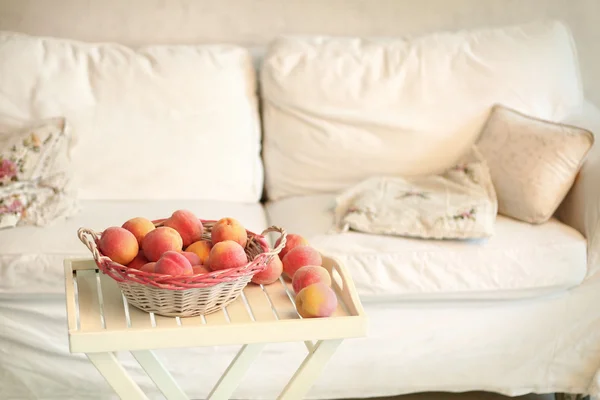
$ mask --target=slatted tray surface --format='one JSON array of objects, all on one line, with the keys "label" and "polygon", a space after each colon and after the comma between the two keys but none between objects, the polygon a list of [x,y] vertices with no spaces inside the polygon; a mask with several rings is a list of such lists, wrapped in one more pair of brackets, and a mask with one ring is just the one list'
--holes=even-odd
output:
[{"label": "slatted tray surface", "polygon": [[270,285],[262,286],[249,284],[237,300],[218,311],[204,316],[183,318],[162,316],[142,311],[128,304],[114,280],[100,272],[92,259],[69,259],[65,261],[66,294],[70,348],[71,352],[97,352],[252,343],[306,341],[360,337],[366,334],[366,318],[353,284],[346,271],[333,259],[323,256],[324,266],[332,274],[332,286],[338,297],[338,306],[332,317],[303,319],[297,314],[291,283],[282,279]]}]

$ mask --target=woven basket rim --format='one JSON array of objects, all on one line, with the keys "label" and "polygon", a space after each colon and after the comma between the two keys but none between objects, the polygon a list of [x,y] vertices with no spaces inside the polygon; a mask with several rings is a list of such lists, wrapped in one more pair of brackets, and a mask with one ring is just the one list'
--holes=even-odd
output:
[{"label": "woven basket rim", "polygon": [[[78,237],[91,252],[96,264],[101,271],[118,282],[128,282],[151,286],[161,289],[177,290],[201,289],[227,282],[232,282],[248,275],[253,275],[264,270],[273,256],[277,256],[286,244],[287,236],[285,229],[277,226],[271,226],[263,231],[260,235],[246,229],[248,237],[248,242],[245,249],[246,253],[251,252],[257,253],[253,259],[243,266],[192,275],[184,275],[176,276],[151,273],[129,268],[112,260],[100,252],[98,241],[104,231],[99,232],[83,227],[78,229]],[[277,232],[281,234],[278,246],[271,250],[264,235],[270,232]],[[216,220],[209,220],[199,219],[205,227],[211,229]],[[166,219],[158,219],[151,221],[159,228]]]}]

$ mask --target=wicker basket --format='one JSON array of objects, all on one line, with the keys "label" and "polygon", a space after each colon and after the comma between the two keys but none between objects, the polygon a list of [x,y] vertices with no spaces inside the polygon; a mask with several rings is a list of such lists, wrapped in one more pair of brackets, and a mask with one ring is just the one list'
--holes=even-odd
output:
[{"label": "wicker basket", "polygon": [[[144,311],[171,317],[188,317],[209,314],[236,300],[255,274],[264,270],[271,259],[281,251],[286,243],[286,233],[283,228],[272,226],[258,235],[247,230],[248,240],[245,250],[249,263],[240,267],[187,276],[175,276],[150,273],[130,268],[115,262],[101,253],[98,247],[98,241],[103,233],[84,228],[78,229],[78,237],[90,250],[99,269],[117,282],[128,303]],[[270,232],[279,232],[281,236],[279,245],[271,251],[264,236]],[[203,239],[210,239],[210,233],[215,221],[201,220],[204,227]],[[153,221],[156,227],[161,226],[164,220]]]}]

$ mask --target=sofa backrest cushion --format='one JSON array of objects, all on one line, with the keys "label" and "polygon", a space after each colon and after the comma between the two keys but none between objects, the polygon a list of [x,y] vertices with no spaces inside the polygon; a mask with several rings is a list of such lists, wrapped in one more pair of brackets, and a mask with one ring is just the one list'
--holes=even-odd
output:
[{"label": "sofa backrest cushion", "polygon": [[560,22],[543,21],[525,25],[472,31],[444,32],[419,37],[388,39],[381,38],[281,37],[270,46],[261,69],[261,89],[264,100],[263,112],[264,152],[268,195],[271,200],[293,195],[338,191],[373,175],[398,175],[407,177],[441,172],[451,166],[474,143],[494,104],[499,103],[538,118],[559,121],[580,108],[583,102],[583,93],[576,51],[570,31]]},{"label": "sofa backrest cushion", "polygon": [[263,187],[263,173],[260,155],[260,127],[256,94],[256,74],[248,51],[240,47],[221,45],[191,46],[150,46],[134,49],[116,44],[85,43],[55,38],[37,37],[0,31],[0,115],[28,120],[59,116],[64,116],[71,125],[75,141],[72,153],[76,181],[80,186],[80,198],[103,199],[208,199],[254,202],[260,199]]}]

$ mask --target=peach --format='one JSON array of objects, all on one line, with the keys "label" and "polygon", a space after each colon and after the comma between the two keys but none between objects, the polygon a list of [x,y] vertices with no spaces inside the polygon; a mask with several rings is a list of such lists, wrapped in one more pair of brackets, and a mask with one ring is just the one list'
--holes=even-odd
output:
[{"label": "peach", "polygon": [[161,274],[177,276],[178,275],[191,275],[193,272],[192,266],[186,257],[180,253],[175,251],[166,251],[160,258],[156,263],[155,268],[156,273]]},{"label": "peach", "polygon": [[253,283],[266,285],[270,284],[274,282],[282,275],[283,265],[279,257],[275,255],[264,270],[254,275],[251,280]]},{"label": "peach", "polygon": [[115,262],[124,265],[129,264],[136,256],[139,250],[139,246],[136,238],[132,232],[120,227],[108,227],[101,235],[98,245],[101,252]]},{"label": "peach", "polygon": [[232,218],[222,218],[213,225],[211,232],[211,238],[213,246],[220,242],[230,240],[238,243],[243,247],[245,247],[247,242],[247,233],[244,227],[236,220]]},{"label": "peach", "polygon": [[188,259],[188,260],[192,266],[202,264],[201,260],[200,260],[199,256],[192,252],[183,251],[181,254]]},{"label": "peach", "polygon": [[301,245],[295,247],[286,254],[283,259],[283,272],[291,279],[299,268],[309,265],[322,266],[322,258],[319,252],[307,245]]},{"label": "peach", "polygon": [[150,261],[156,261],[167,251],[174,251],[181,252],[183,245],[181,236],[176,230],[169,227],[160,227],[149,232],[142,241],[142,248],[146,257]]},{"label": "peach", "polygon": [[243,247],[237,242],[230,240],[226,240],[215,244],[212,248],[206,265],[213,270],[219,270],[239,267],[249,263]]},{"label": "peach", "polygon": [[208,273],[212,271],[204,265],[194,265],[196,266],[192,266],[193,274],[194,275]]},{"label": "peach", "polygon": [[184,248],[195,242],[201,240],[203,231],[203,227],[202,223],[191,211],[185,210],[177,210],[167,219],[163,222],[163,226],[169,227],[175,229],[180,235],[182,239]]},{"label": "peach", "polygon": [[308,265],[298,269],[293,276],[292,281],[292,286],[295,293],[299,293],[302,289],[312,284],[317,283],[323,283],[327,285],[327,286],[331,286],[331,278],[329,273],[326,269],[321,266]]},{"label": "peach", "polygon": [[145,256],[144,257],[143,251],[139,251],[135,258],[129,263],[127,265],[128,268],[138,269],[138,270],[143,266],[148,263],[148,261]]},{"label": "peach", "polygon": [[[309,245],[308,241],[300,235],[294,234],[288,234],[286,237],[286,244],[279,254],[279,258],[283,259],[288,252],[294,248],[298,246]],[[280,237],[275,243],[275,248],[282,242]]]},{"label": "peach", "polygon": [[147,233],[155,229],[155,225],[149,220],[145,218],[141,217],[138,217],[127,220],[121,227],[131,232],[136,238],[140,247],[143,240]]},{"label": "peach", "polygon": [[155,273],[155,270],[156,262],[149,262],[142,266],[139,270],[142,271],[150,273]]},{"label": "peach", "polygon": [[337,307],[337,297],[334,291],[327,285],[323,283],[314,283],[301,290],[295,297],[296,308],[298,312],[303,318],[328,317],[333,314]]},{"label": "peach", "polygon": [[200,264],[206,264],[207,260],[209,256],[212,245],[210,241],[206,240],[202,240],[193,243],[184,250],[187,252],[191,252],[196,254],[200,259]]}]

